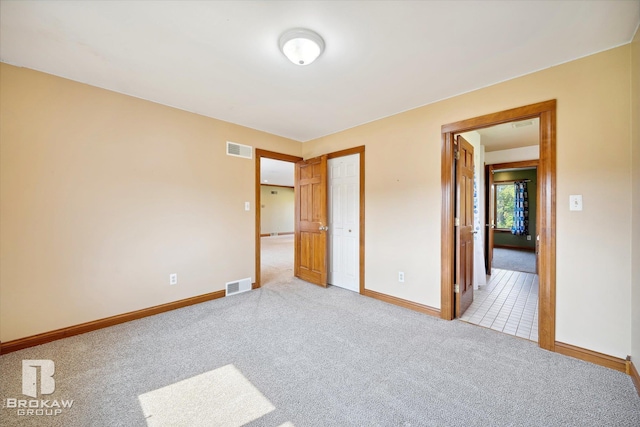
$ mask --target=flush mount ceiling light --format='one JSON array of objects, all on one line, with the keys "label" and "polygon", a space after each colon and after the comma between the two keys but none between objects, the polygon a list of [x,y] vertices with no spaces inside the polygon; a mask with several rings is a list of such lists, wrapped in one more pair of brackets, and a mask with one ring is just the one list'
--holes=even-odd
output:
[{"label": "flush mount ceiling light", "polygon": [[306,29],[297,28],[285,32],[280,38],[279,43],[280,49],[287,58],[296,65],[307,65],[313,63],[323,51],[325,46],[322,37],[313,31]]}]

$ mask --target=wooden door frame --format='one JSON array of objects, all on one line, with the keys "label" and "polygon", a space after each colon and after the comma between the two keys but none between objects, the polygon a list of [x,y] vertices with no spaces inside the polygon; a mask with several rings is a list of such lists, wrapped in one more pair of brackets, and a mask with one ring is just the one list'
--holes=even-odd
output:
[{"label": "wooden door frame", "polygon": [[539,118],[540,136],[540,153],[538,173],[539,197],[539,227],[537,231],[540,238],[539,267],[539,347],[555,352],[556,284],[556,241],[555,237],[556,221],[556,99],[443,125],[441,129],[442,144],[441,153],[441,180],[442,200],[441,223],[441,319],[452,320],[454,315],[455,230],[454,223],[455,207],[454,134],[480,129],[508,122]]},{"label": "wooden door frame", "polygon": [[[490,215],[495,215],[494,213],[496,208],[493,199],[496,196],[492,188],[489,195],[486,190],[494,184],[493,174],[496,170],[509,169],[519,169],[536,168],[536,233],[540,225],[539,212],[539,193],[537,184],[540,178],[539,171],[539,159],[528,160],[514,162],[498,163],[484,166],[487,174],[489,175],[484,178],[487,185],[485,189],[485,208],[488,208],[487,217],[488,229],[491,234],[486,236],[483,245],[487,248],[486,257],[492,257],[489,253],[493,251],[493,230],[489,221]],[[536,274],[538,274],[538,243],[536,240],[535,244],[536,266]],[[492,274],[489,270],[486,274]]]},{"label": "wooden door frame", "polygon": [[260,149],[255,149],[255,199],[254,203],[255,209],[255,281],[252,287],[255,289],[261,287],[261,239],[260,235],[261,227],[261,159],[266,158],[294,163],[303,160],[301,157],[294,156]]}]

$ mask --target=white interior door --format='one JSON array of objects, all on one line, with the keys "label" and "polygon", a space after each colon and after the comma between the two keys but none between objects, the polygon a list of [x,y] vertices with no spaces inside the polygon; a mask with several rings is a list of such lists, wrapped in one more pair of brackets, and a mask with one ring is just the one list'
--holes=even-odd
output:
[{"label": "white interior door", "polygon": [[329,247],[329,260],[328,283],[340,287],[357,292],[359,292],[359,250],[360,186],[360,153],[336,158],[328,160],[328,187],[329,195],[328,199]]}]

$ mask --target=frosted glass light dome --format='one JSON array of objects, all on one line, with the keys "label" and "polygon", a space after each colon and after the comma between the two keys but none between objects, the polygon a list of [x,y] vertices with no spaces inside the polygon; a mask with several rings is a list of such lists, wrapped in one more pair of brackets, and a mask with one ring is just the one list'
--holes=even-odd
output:
[{"label": "frosted glass light dome", "polygon": [[286,57],[292,62],[297,65],[308,65],[315,61],[323,51],[325,46],[323,40],[320,35],[310,30],[297,28],[287,31],[280,37],[279,44],[281,50]]}]

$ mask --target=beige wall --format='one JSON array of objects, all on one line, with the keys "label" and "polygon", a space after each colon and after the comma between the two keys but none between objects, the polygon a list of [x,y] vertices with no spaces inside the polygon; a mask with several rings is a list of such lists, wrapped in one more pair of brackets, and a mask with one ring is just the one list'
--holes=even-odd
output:
[{"label": "beige wall", "polygon": [[640,369],[640,30],[637,30],[631,46],[632,106],[631,114],[632,120],[632,151],[633,173],[632,181],[633,191],[633,205],[632,216],[633,220],[632,247],[632,298],[631,302],[632,312],[632,350],[631,354],[636,368]]},{"label": "beige wall", "polygon": [[[621,47],[403,113],[303,144],[304,158],[366,144],[366,288],[439,308],[440,299],[441,125],[550,99],[557,99],[557,340],[619,357],[626,357],[631,351],[631,306],[623,303],[631,298],[631,230],[630,89],[630,46]],[[569,194],[583,194],[584,212],[569,212]],[[398,270],[405,271],[406,283],[397,283]]]},{"label": "beige wall", "polygon": [[485,163],[488,165],[502,163],[506,163],[539,159],[539,145],[534,146],[524,147],[488,152],[485,153]]},{"label": "beige wall", "polygon": [[[0,70],[0,200],[0,253],[0,340],[6,341],[223,289],[225,282],[254,275],[254,161],[225,155],[226,140],[293,155],[301,155],[301,143],[45,74],[2,64]],[[178,285],[169,286],[169,273],[178,273]],[[244,211],[244,201],[251,201],[251,212]]]},{"label": "beige wall", "polygon": [[[282,233],[294,232],[295,194],[293,188],[278,187],[261,185],[261,234]],[[275,191],[278,194],[271,194]]]},{"label": "beige wall", "polygon": [[[366,288],[436,307],[440,307],[440,125],[549,99],[558,99],[557,160],[557,340],[619,357],[638,353],[639,226],[634,222],[633,327],[632,337],[632,297],[631,226],[631,60],[638,67],[638,35],[633,48],[624,46],[302,144],[249,129],[47,75],[2,64],[0,70],[0,253],[0,340],[5,341],[222,289],[226,281],[254,275],[254,211],[244,212],[243,202],[254,200],[254,161],[225,156],[225,140],[308,158],[320,154],[366,144]],[[638,73],[634,71],[634,147],[638,147]],[[568,212],[568,195],[583,194],[584,212]],[[638,183],[640,150],[634,149],[633,180]],[[168,286],[168,273],[178,273],[179,285]],[[635,186],[634,218],[638,218],[639,189]],[[406,283],[396,282],[399,270],[405,271]]]}]

